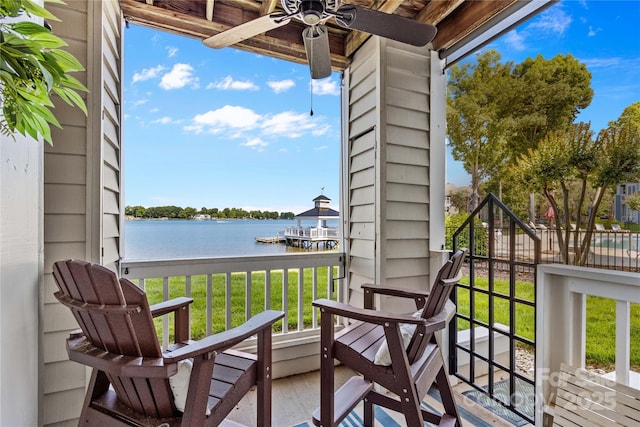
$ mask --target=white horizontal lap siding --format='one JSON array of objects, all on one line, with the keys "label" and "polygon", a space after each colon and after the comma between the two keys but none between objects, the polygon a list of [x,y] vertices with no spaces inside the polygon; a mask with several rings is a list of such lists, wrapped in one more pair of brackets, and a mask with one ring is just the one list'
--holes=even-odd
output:
[{"label": "white horizontal lap siding", "polygon": [[[86,370],[83,366],[68,360],[65,345],[69,332],[79,327],[69,310],[58,303],[52,295],[57,289],[51,273],[53,262],[67,258],[85,258],[87,243],[86,229],[87,141],[87,117],[77,108],[72,107],[57,98],[55,113],[63,129],[52,128],[53,147],[45,144],[44,171],[44,260],[42,332],[43,365],[42,371],[41,420],[44,425],[62,425],[75,423],[83,402]],[[88,62],[88,32],[87,3],[83,1],[74,1],[67,4],[47,4],[47,8],[61,20],[51,22],[54,33],[64,39],[69,45],[67,49],[86,67]],[[87,86],[87,71],[73,75]],[[87,94],[82,92],[83,99],[87,100]]]},{"label": "white horizontal lap siding", "polygon": [[122,92],[121,83],[122,53],[121,49],[122,27],[120,13],[117,2],[104,2],[102,10],[103,33],[102,44],[102,67],[103,89],[102,100],[103,104],[102,137],[102,225],[101,229],[102,249],[102,264],[117,271],[120,257],[120,219],[122,207],[121,180],[121,118]]},{"label": "white horizontal lap siding", "polygon": [[385,240],[383,256],[386,260],[385,267],[385,280],[388,284],[412,288],[428,287],[429,265],[429,83],[430,62],[427,48],[415,48],[389,41],[385,45],[385,118],[386,124],[384,133],[386,170],[385,179]]},{"label": "white horizontal lap siding", "polygon": [[349,269],[348,273],[349,295],[349,303],[362,307],[363,295],[361,289],[363,283],[375,281],[376,224],[376,151],[377,101],[378,97],[376,85],[377,79],[376,70],[377,58],[370,45],[365,45],[355,58],[349,70],[348,106],[349,110],[348,140],[348,207]]}]

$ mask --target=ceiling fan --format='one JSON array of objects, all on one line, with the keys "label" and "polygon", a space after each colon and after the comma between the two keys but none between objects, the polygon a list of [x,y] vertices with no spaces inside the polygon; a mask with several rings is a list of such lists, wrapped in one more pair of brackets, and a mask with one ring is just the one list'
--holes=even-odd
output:
[{"label": "ceiling fan", "polygon": [[434,38],[437,30],[435,26],[406,18],[398,15],[390,14],[352,4],[341,5],[341,0],[281,0],[282,6],[285,12],[276,12],[247,22],[203,40],[205,45],[215,48],[227,47],[244,40],[287,24],[294,18],[309,26],[301,32],[313,80],[328,77],[331,73],[331,66],[328,31],[324,24],[329,18],[334,18],[338,25],[345,28],[364,32],[416,46],[424,46]]}]

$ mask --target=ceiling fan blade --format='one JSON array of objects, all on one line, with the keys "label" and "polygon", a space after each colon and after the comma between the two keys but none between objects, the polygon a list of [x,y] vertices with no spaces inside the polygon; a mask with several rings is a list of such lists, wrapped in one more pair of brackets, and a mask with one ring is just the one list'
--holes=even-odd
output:
[{"label": "ceiling fan blade", "polygon": [[416,46],[423,46],[429,43],[435,37],[437,30],[435,26],[428,24],[415,21],[398,15],[390,14],[350,4],[341,6],[337,11],[335,18],[337,23],[341,26],[349,29],[353,29]]},{"label": "ceiling fan blade", "polygon": [[251,20],[210,37],[203,40],[203,42],[206,46],[214,48],[223,48],[240,42],[244,40],[285,25],[290,22],[290,18],[273,17],[270,15],[264,15],[256,19]]},{"label": "ceiling fan blade", "polygon": [[302,34],[305,47],[310,68],[312,79],[321,79],[331,75],[331,64],[328,33],[327,28],[323,25],[315,25],[317,26],[308,27],[304,29]]}]

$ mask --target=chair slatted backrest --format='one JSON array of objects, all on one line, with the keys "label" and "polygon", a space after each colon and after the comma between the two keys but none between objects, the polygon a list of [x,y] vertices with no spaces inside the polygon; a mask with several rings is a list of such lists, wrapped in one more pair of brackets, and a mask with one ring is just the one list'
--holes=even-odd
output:
[{"label": "chair slatted backrest", "polygon": [[[53,274],[59,290],[58,299],[70,309],[88,340],[96,347],[114,354],[126,356],[157,358],[162,357],[162,352],[159,344],[149,306],[145,293],[128,279],[119,279],[114,272],[102,266],[77,260],[67,260],[54,263]],[[170,417],[174,415],[173,399],[168,380],[130,377],[118,377],[107,373],[108,378],[120,400],[136,412],[153,417]]]},{"label": "chair slatted backrest", "polygon": [[[422,311],[421,317],[425,319],[430,318],[441,313],[449,299],[452,290],[457,282],[446,282],[444,281],[454,279],[459,276],[464,259],[465,251],[461,250],[455,253],[439,270],[431,290],[430,291]],[[426,334],[424,330],[424,326],[417,326],[407,349],[407,356],[410,364],[420,358],[429,343],[433,337],[433,333]]]}]

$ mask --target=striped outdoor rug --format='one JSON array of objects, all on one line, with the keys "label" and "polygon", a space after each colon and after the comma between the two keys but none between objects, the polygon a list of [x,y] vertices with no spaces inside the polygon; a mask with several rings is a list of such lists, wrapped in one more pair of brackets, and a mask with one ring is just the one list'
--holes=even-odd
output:
[{"label": "striped outdoor rug", "polygon": [[[374,411],[376,423],[376,427],[404,427],[405,425],[402,415],[376,406]],[[460,413],[466,425],[478,427],[491,427],[491,425],[474,414],[459,406]],[[428,397],[423,403],[424,407],[431,411],[440,414],[442,413],[442,407],[440,397],[438,392],[434,390],[430,390]],[[340,427],[359,427],[363,426],[362,413],[361,405],[352,411],[340,425]],[[313,423],[310,421],[292,426],[294,427],[313,427]],[[425,426],[433,426],[429,423],[425,423]]]}]

